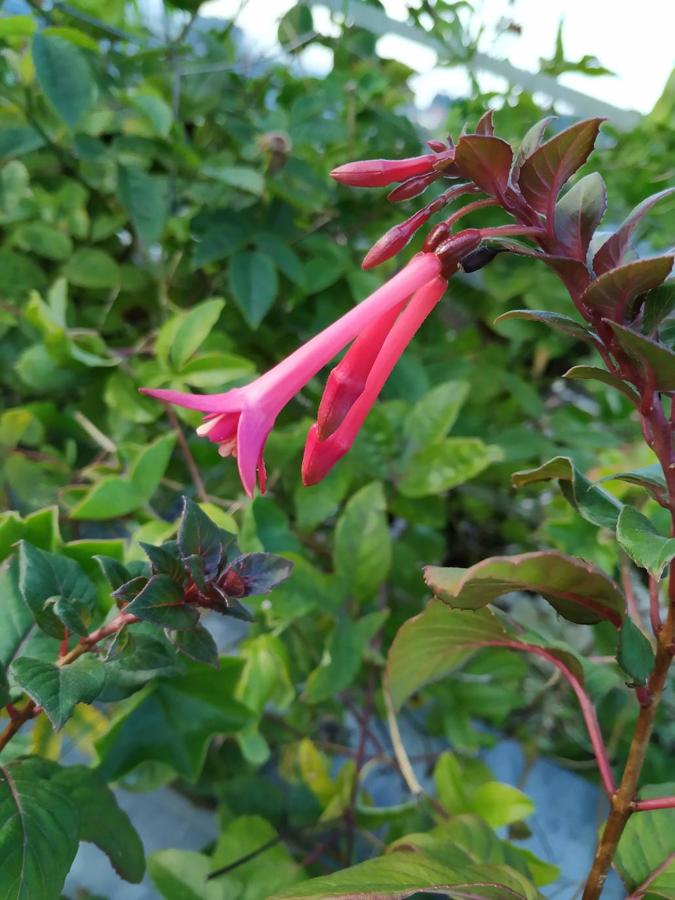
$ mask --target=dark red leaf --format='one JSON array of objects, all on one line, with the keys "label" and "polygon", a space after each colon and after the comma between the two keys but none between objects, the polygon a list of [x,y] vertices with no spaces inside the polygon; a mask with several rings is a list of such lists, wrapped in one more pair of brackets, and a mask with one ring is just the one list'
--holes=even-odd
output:
[{"label": "dark red leaf", "polygon": [[545,131],[548,126],[556,117],[550,116],[541,120],[531,127],[525,135],[521,143],[513,163],[512,176],[513,180],[517,181],[518,175],[523,164],[534,152],[541,145]]},{"label": "dark red leaf", "polygon": [[650,380],[656,390],[667,391],[675,391],[675,354],[665,346],[613,321],[605,320],[612,330],[619,345],[637,364],[642,375]]},{"label": "dark red leaf", "polygon": [[586,290],[591,280],[590,275],[586,266],[581,260],[568,257],[563,257],[542,255],[542,260],[552,269],[557,273],[574,299],[578,299]]},{"label": "dark red leaf", "polygon": [[641,220],[651,209],[659,201],[675,193],[675,188],[668,188],[645,199],[633,210],[614,234],[609,237],[596,253],[592,263],[595,274],[600,275],[620,265],[622,261],[634,230]]},{"label": "dark red leaf", "polygon": [[483,191],[499,198],[503,197],[508,184],[513,154],[510,145],[501,139],[486,135],[473,134],[461,137],[456,147],[455,163],[463,176],[469,178]]},{"label": "dark red leaf", "polygon": [[495,135],[494,134],[493,110],[488,110],[482,115],[477,124],[476,129],[476,134],[491,136]]},{"label": "dark red leaf", "polygon": [[519,185],[526,200],[536,211],[550,215],[561,187],[576,170],[586,161],[594,146],[602,118],[595,118],[582,121],[559,133],[542,145],[529,156],[522,165],[519,177]]},{"label": "dark red leaf", "polygon": [[580,299],[588,307],[616,321],[621,321],[633,299],[662,284],[672,268],[673,257],[669,255],[636,261],[608,271],[592,282]]},{"label": "dark red leaf", "polygon": [[605,212],[607,204],[607,190],[602,176],[598,173],[592,173],[579,180],[559,201],[555,208],[554,228],[556,237],[563,250],[572,257],[585,261],[590,241]]}]

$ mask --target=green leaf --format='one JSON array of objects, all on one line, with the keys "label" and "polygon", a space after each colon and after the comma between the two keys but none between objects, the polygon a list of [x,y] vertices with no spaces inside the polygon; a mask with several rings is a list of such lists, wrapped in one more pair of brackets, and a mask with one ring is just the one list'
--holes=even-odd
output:
[{"label": "green leaf", "polygon": [[605,620],[620,628],[624,617],[625,600],[617,585],[604,573],[586,561],[551,550],[509,556],[488,558],[467,569],[427,566],[424,571],[425,580],[436,596],[453,607],[473,610],[481,608],[504,594],[517,590],[527,591],[539,594],[550,603],[559,614],[570,621],[580,624],[593,624]]},{"label": "green leaf", "polygon": [[148,864],[149,873],[163,900],[228,900],[227,894],[228,884],[223,884],[220,878],[211,881],[207,879],[213,868],[212,860],[205,855],[189,851],[168,849],[155,852],[149,857]]},{"label": "green leaf", "polygon": [[324,900],[328,898],[351,900],[393,899],[408,897],[417,892],[447,894],[455,898],[502,900],[513,898],[536,898],[540,896],[530,882],[510,867],[499,865],[466,864],[455,867],[423,852],[395,851],[326,876],[316,878],[271,896],[269,900]]},{"label": "green leaf", "polygon": [[639,395],[631,385],[604,369],[596,366],[579,365],[574,366],[564,373],[562,377],[572,380],[596,380],[608,385],[620,391],[635,405],[639,403]]},{"label": "green leaf", "polygon": [[179,371],[184,367],[192,355],[196,352],[207,337],[218,320],[226,302],[221,298],[212,298],[195,306],[181,318],[180,326],[177,331],[170,349],[169,356],[174,367]]},{"label": "green leaf", "polygon": [[294,492],[294,502],[296,514],[297,527],[302,531],[308,532],[314,531],[316,527],[337,511],[339,504],[347,493],[353,479],[353,472],[349,464],[343,464],[334,467],[330,473],[317,484],[307,487],[300,483],[296,485]]},{"label": "green leaf", "polygon": [[[620,840],[615,860],[616,866],[627,888],[633,890],[639,887],[659,868],[668,863],[654,880],[650,882],[646,898],[671,898],[675,896],[675,809],[640,812],[630,817]],[[648,799],[675,794],[675,782],[648,786],[641,789],[639,799]]]},{"label": "green leaf", "polygon": [[619,632],[619,637],[617,653],[617,660],[622,669],[631,677],[634,682],[641,685],[645,684],[653,669],[655,660],[654,651],[648,639],[632,620],[627,615]]},{"label": "green leaf", "polygon": [[555,330],[579,340],[592,344],[598,343],[591,330],[585,325],[565,315],[544,310],[516,309],[502,314],[495,320],[495,324],[512,319],[523,319],[543,323]]},{"label": "green leaf", "polygon": [[661,465],[658,462],[653,464],[631,472],[624,472],[603,477],[600,481],[619,480],[642,487],[650,493],[659,503],[664,502],[667,495],[667,486]]},{"label": "green leaf", "polygon": [[557,479],[564,496],[567,500],[586,520],[599,527],[615,529],[618,516],[622,508],[622,504],[605,491],[592,484],[579,471],[569,457],[555,457],[537,468],[512,473],[512,485],[517,488],[528,484]]},{"label": "green leaf", "polygon": [[298,48],[299,43],[302,47],[310,35],[314,35],[312,10],[302,2],[292,6],[279,20],[277,35],[280,45],[288,52]]},{"label": "green leaf", "polygon": [[11,15],[0,18],[0,38],[4,39],[10,37],[28,37],[34,34],[36,27],[36,22],[34,18],[28,15]]},{"label": "green leaf", "polygon": [[595,118],[581,121],[557,134],[536,149],[522,164],[519,175],[519,185],[526,200],[538,212],[545,213],[552,209],[561,187],[567,180],[586,160],[593,149],[602,119]]},{"label": "green leaf", "polygon": [[80,50],[61,37],[36,33],[32,43],[32,55],[37,79],[47,99],[61,119],[73,130],[91,107],[95,98],[95,85],[87,60]]},{"label": "green leaf", "polygon": [[413,455],[405,464],[398,483],[399,490],[406,497],[423,497],[441,493],[464,483],[477,475],[494,462],[502,459],[502,453],[498,447],[487,445],[477,438],[451,437],[433,443]]},{"label": "green leaf", "polygon": [[400,708],[406,699],[423,685],[440,679],[454,670],[486,642],[505,640],[510,636],[490,610],[470,612],[449,609],[443,603],[430,603],[423,612],[408,620],[399,630],[388,654],[386,674],[387,682],[395,707]]},{"label": "green leaf", "polygon": [[135,615],[144,620],[166,628],[181,630],[193,628],[198,619],[198,613],[195,608],[186,604],[182,586],[177,585],[168,575],[158,574],[152,576],[144,587],[126,607],[126,612]]},{"label": "green leaf", "polygon": [[305,288],[305,272],[301,260],[289,244],[272,232],[257,232],[255,236],[256,246],[273,260],[277,267],[288,279],[301,288]]},{"label": "green leaf", "polygon": [[386,513],[386,502],[382,483],[374,482],[362,488],[351,497],[337,523],[335,531],[333,557],[336,571],[343,581],[347,590],[351,591],[356,599],[363,601],[370,599],[387,577],[391,566],[392,548]]},{"label": "green leaf", "polygon": [[107,289],[117,287],[120,280],[120,273],[118,265],[110,255],[98,249],[82,248],[75,251],[64,267],[63,272],[69,282],[79,287],[94,289]]},{"label": "green leaf", "polygon": [[144,849],[139,836],[125,812],[119,807],[113,793],[97,773],[81,764],[62,769],[56,780],[60,786],[64,787],[79,813],[79,838],[97,845],[108,857],[116,872],[128,882],[141,883],[145,869]]},{"label": "green leaf", "polygon": [[233,658],[223,658],[217,671],[197,664],[185,675],[166,680],[158,679],[120,705],[109,729],[96,745],[100,760],[98,771],[106,781],[117,779],[140,764],[152,760],[168,765],[181,776],[194,782],[202,768],[209,740],[214,735],[235,733],[252,720],[251,712],[234,698],[234,689],[241,670],[241,661]]},{"label": "green leaf", "polygon": [[167,137],[170,133],[173,122],[173,114],[171,108],[161,97],[151,94],[138,94],[131,98],[132,103],[146,118],[150,123],[157,134],[162,137]]},{"label": "green leaf", "polygon": [[54,227],[42,222],[32,222],[21,225],[14,233],[14,240],[21,249],[54,261],[62,261],[68,258],[72,252],[72,242],[68,236]]},{"label": "green leaf", "polygon": [[661,578],[664,568],[675,556],[675,538],[670,538],[661,534],[654,526],[648,518],[632,507],[624,506],[617,522],[617,541],[638,567],[645,569],[657,580]]},{"label": "green leaf", "polygon": [[97,659],[89,655],[84,655],[71,664],[63,667],[23,655],[13,663],[11,671],[16,681],[37,704],[43,707],[55,729],[60,729],[70,716],[76,704],[80,702],[91,703],[101,693],[105,680],[105,670],[103,664]]},{"label": "green leaf", "polygon": [[230,288],[237,304],[249,326],[253,329],[257,329],[273,305],[278,289],[278,278],[276,269],[271,258],[265,254],[258,251],[243,251],[237,253],[232,257],[228,271]]},{"label": "green leaf", "polygon": [[506,142],[498,138],[486,135],[471,134],[462,136],[456,146],[455,163],[461,173],[488,194],[498,197],[503,197],[507,188],[513,157],[511,146]]},{"label": "green leaf", "polygon": [[79,830],[79,817],[77,809],[67,789],[59,781],[60,767],[54,763],[36,758],[22,758],[0,767],[0,891],[0,895],[7,900],[59,900],[65,879],[77,851]]},{"label": "green leaf", "polygon": [[[133,633],[127,629],[122,632],[108,645],[105,665],[106,673],[106,682],[100,698],[104,703],[125,698],[148,682],[161,677],[169,677],[183,673],[184,667],[170,644],[153,625],[138,623],[133,627]],[[176,634],[190,634],[190,632],[176,632]]]},{"label": "green leaf", "polygon": [[176,631],[171,632],[169,636],[172,643],[180,653],[198,662],[202,662],[214,668],[218,668],[219,663],[217,646],[210,632],[200,623],[194,628],[190,630]]},{"label": "green leaf", "polygon": [[75,561],[59,554],[54,554],[38,549],[26,541],[21,541],[19,553],[20,577],[19,583],[23,598],[31,610],[39,627],[51,636],[58,638],[63,637],[63,626],[61,622],[47,605],[47,601],[57,597],[80,611],[88,611],[94,608],[96,600],[96,588]]},{"label": "green leaf", "polygon": [[509,785],[491,781],[480,786],[472,796],[471,805],[473,811],[493,827],[498,827],[521,821],[526,818],[534,812],[534,805],[530,798],[518,789]]},{"label": "green leaf", "polygon": [[128,481],[118,476],[107,476],[96,482],[92,488],[70,512],[71,518],[75,520],[101,520],[117,518],[128,514],[139,508],[145,502],[141,490]]},{"label": "green leaf", "polygon": [[617,341],[623,350],[637,363],[639,371],[644,377],[648,377],[656,390],[667,391],[675,391],[675,353],[662,344],[656,342],[634,331],[615,322],[604,320],[612,329]]},{"label": "green leaf", "polygon": [[305,692],[308,702],[317,703],[336,696],[337,692],[346,689],[355,679],[361,667],[365,643],[356,623],[347,617],[340,617],[325,650],[320,664],[308,677]]},{"label": "green leaf", "polygon": [[594,172],[580,179],[556,204],[555,210],[554,229],[565,255],[585,260],[590,241],[606,210],[607,202],[607,189],[601,174]]},{"label": "green leaf", "polygon": [[0,600],[2,611],[2,628],[0,628],[0,671],[7,669],[20,653],[37,627],[31,609],[23,599],[19,586],[19,560],[15,557],[9,564],[0,569]]},{"label": "green leaf", "polygon": [[408,414],[404,422],[404,434],[413,446],[422,448],[444,437],[454,424],[469,392],[469,383],[462,381],[450,381],[436,386],[422,397]]},{"label": "green leaf", "polygon": [[245,192],[260,196],[264,189],[264,179],[260,172],[252,168],[239,166],[221,166],[206,164],[200,169],[203,175]]},{"label": "green leaf", "polygon": [[165,176],[148,174],[140,168],[120,165],[118,172],[118,194],[121,202],[128,212],[137,234],[142,243],[146,245],[156,244],[160,239],[169,213],[169,181]]},{"label": "green leaf", "polygon": [[608,271],[594,280],[583,294],[580,302],[594,311],[610,318],[621,320],[629,313],[630,305],[635,298],[661,285],[671,271],[673,264],[673,255],[638,260]]}]

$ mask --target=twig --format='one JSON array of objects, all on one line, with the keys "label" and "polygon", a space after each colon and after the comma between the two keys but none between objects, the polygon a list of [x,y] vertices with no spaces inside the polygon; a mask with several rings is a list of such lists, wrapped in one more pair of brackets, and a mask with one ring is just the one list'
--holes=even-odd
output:
[{"label": "twig", "polygon": [[78,410],[73,413],[73,418],[92,439],[104,450],[108,453],[117,453],[117,447],[115,443],[109,438],[92,422],[80,411]]},{"label": "twig", "polygon": [[[657,637],[662,627],[660,606],[659,587],[659,581],[650,574],[649,581],[650,611],[650,621],[654,635]],[[675,410],[675,402],[673,406]]]},{"label": "twig", "polygon": [[402,741],[392,699],[386,681],[383,685],[383,694],[390,736],[394,753],[401,775],[411,793],[415,796],[421,796],[424,792],[416,776]]},{"label": "twig", "polygon": [[638,800],[633,803],[632,807],[635,812],[675,808],[675,796],[667,796],[644,800]]},{"label": "twig", "polygon": [[166,403],[164,405],[170,422],[177,436],[177,440],[197,494],[201,502],[208,502],[208,494],[194,459],[192,455],[179,422],[175,413],[170,404]]}]

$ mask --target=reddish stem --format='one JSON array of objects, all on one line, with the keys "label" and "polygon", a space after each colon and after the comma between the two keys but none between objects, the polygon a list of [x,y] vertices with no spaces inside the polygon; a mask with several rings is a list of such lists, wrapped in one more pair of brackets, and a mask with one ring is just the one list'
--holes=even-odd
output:
[{"label": "reddish stem", "polygon": [[650,575],[649,580],[650,612],[650,619],[653,632],[656,637],[661,630],[662,626],[660,606],[659,587],[659,583],[657,579]]},{"label": "reddish stem", "polygon": [[670,809],[675,808],[675,796],[665,796],[667,797],[662,797],[645,800],[638,800],[633,803],[633,810],[637,812],[664,809]]},{"label": "reddish stem", "polygon": [[555,665],[571,686],[577,697],[594,752],[605,791],[610,798],[615,791],[616,787],[608,756],[593,703],[576,676],[564,663],[553,654],[542,647],[511,641],[489,641],[479,643],[483,646],[499,646],[540,656]]}]

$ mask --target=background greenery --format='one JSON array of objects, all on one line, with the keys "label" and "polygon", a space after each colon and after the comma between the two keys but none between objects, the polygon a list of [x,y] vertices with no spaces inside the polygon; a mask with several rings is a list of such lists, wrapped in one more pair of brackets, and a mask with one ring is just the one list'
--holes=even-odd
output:
[{"label": "background greenery", "polygon": [[[372,682],[398,626],[421,609],[428,595],[420,574],[423,563],[468,566],[486,556],[550,546],[580,554],[621,576],[615,545],[553,495],[535,487],[512,493],[509,475],[562,453],[593,479],[649,463],[628,403],[602,386],[563,381],[559,376],[589,355],[586,346],[526,322],[493,320],[510,307],[567,311],[568,297],[552,273],[528,260],[500,257],[481,273],[457,279],[396,370],[352,451],[321,485],[303,489],[299,477],[302,446],[323,386],[318,378],[288,407],[268,443],[269,493],[250,502],[242,493],[235,467],[192,433],[200,417],[180,410],[174,415],[136,393],[139,385],[215,391],[246,382],[357,302],[396,268],[363,273],[358,263],[371,243],[404,213],[368,193],[335,185],[329,169],[352,158],[417,155],[425,138],[455,134],[493,105],[498,134],[513,141],[549,111],[520,90],[451,101],[442,131],[426,135],[415,121],[406,65],[377,57],[373,35],[345,26],[337,39],[314,32],[311,11],[298,5],[279,24],[284,57],[246,67],[233,23],[196,20],[197,3],[172,2],[174,39],[157,38],[124,3],[75,2],[0,20],[0,392],[1,495],[0,554],[9,559],[19,538],[78,559],[98,585],[101,605],[111,602],[91,556],[100,552],[129,562],[143,558],[140,541],[158,543],[174,535],[181,493],[192,497],[248,551],[266,550],[294,560],[294,574],[268,598],[253,599],[255,619],[244,638],[236,628],[221,672],[208,674],[214,706],[193,704],[190,714],[152,718],[152,745],[145,738],[144,693],[103,706],[77,708],[64,733],[76,737],[103,778],[142,791],[167,783],[218,812],[224,830],[210,856],[159,853],[150,871],[163,897],[186,897],[187,882],[260,846],[280,829],[293,837],[228,875],[254,900],[299,878],[298,861],[313,875],[372,853],[363,829],[388,841],[415,829],[430,813],[413,804],[385,816],[359,801],[356,843],[340,838],[322,858],[310,859],[318,838],[304,827],[350,810],[358,717],[372,702]],[[484,794],[458,802],[451,785],[490,781],[474,755],[501,735],[517,736],[528,756],[545,753],[592,774],[588,742],[565,686],[501,651],[481,651],[454,679],[425,690],[405,714],[454,749],[435,766],[439,801],[454,812],[479,813],[493,826],[517,822],[531,811]],[[672,170],[675,83],[672,79],[654,110],[628,135],[607,127],[588,168],[601,171],[609,187],[609,222],[617,222],[637,201],[663,187]],[[613,755],[620,758],[633,704],[616,670],[606,666],[591,682]],[[334,51],[333,71],[317,80],[293,65],[294,53],[315,41]],[[662,725],[645,780],[665,782],[675,743],[673,717]],[[43,720],[10,748],[58,758],[61,737]],[[170,672],[157,663],[144,680],[164,675],[163,692],[201,697],[204,675]],[[448,4],[437,3],[436,33],[472,51]],[[526,600],[516,610],[519,619],[553,636],[564,627]],[[254,715],[243,728],[223,725],[228,697],[244,703]],[[668,204],[650,216],[648,240],[667,247]],[[587,657],[614,652],[599,626],[580,648]]]}]

